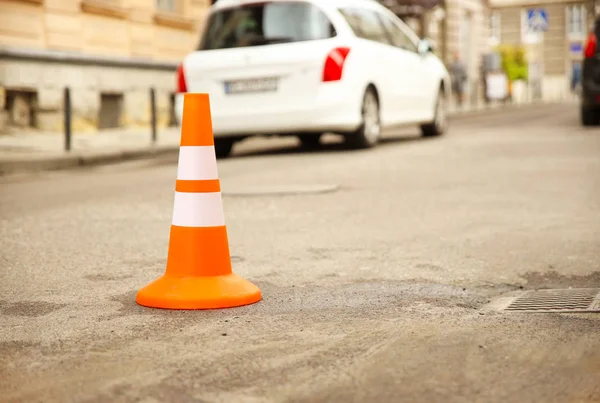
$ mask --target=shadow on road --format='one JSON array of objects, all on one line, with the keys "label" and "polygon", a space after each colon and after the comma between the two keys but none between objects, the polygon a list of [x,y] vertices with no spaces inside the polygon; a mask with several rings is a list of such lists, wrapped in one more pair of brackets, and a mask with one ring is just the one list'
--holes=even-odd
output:
[{"label": "shadow on road", "polygon": [[[365,152],[371,149],[353,149],[346,145],[343,139],[337,139],[334,137],[326,141],[313,148],[304,147],[298,142],[285,144],[269,145],[261,144],[260,148],[248,150],[234,150],[228,159],[246,158],[250,157],[290,155],[299,154],[319,154]],[[375,148],[385,147],[397,144],[408,143],[419,141],[428,141],[437,140],[434,138],[424,138],[414,134],[408,135],[404,135],[399,136],[389,135],[381,140]]]}]

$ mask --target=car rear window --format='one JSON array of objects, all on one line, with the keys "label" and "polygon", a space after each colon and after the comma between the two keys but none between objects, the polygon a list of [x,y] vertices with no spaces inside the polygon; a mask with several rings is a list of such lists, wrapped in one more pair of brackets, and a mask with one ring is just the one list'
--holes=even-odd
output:
[{"label": "car rear window", "polygon": [[214,12],[210,17],[207,23],[207,27],[198,50],[210,50],[265,45],[277,43],[293,42],[324,39],[335,36],[335,30],[326,15],[318,8],[307,2],[265,2],[243,5]]}]

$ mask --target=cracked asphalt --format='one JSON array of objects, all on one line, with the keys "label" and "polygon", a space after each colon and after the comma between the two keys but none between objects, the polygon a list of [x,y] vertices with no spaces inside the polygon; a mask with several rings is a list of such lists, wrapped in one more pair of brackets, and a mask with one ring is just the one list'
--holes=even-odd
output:
[{"label": "cracked asphalt", "polygon": [[[167,311],[144,308],[134,303],[137,290],[164,273],[177,166],[172,157],[70,171],[0,178],[0,402],[384,402],[600,402],[600,314],[529,314],[487,310],[486,305],[509,292],[532,289],[600,286],[600,130],[580,127],[575,104],[539,106],[454,119],[448,135],[430,140],[421,139],[414,128],[391,134],[376,150],[347,151],[331,137],[319,151],[301,151],[294,139],[255,139],[239,145],[230,159],[218,161],[234,272],[258,284],[265,298],[257,304],[233,309],[209,311]],[[327,192],[287,195],[248,195],[247,189],[325,187]]]}]

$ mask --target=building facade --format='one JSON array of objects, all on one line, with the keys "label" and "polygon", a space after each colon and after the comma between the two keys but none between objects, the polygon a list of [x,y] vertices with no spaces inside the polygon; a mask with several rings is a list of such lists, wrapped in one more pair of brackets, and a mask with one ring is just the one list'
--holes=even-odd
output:
[{"label": "building facade", "polygon": [[[519,45],[525,50],[528,66],[528,79],[520,98],[533,99],[558,100],[566,98],[570,96],[572,74],[580,68],[585,44],[594,14],[594,6],[592,2],[581,0],[492,0],[492,11],[490,17],[490,46],[495,47],[501,45]],[[547,28],[545,32],[538,32],[531,29],[529,18],[533,9],[542,10],[546,16]]]},{"label": "building facade", "polygon": [[489,13],[487,0],[447,0],[447,9],[446,16],[447,20],[444,25],[439,24],[446,29],[442,32],[446,37],[446,48],[444,60],[448,66],[457,56],[466,67],[468,75],[465,98],[467,104],[475,105],[482,102],[484,94],[483,80],[481,69],[483,58],[490,50],[488,41],[489,31],[488,17]]},{"label": "building facade", "polygon": [[210,0],[0,0],[0,130],[14,125],[20,128],[33,127],[49,131],[61,131],[63,123],[63,103],[65,88],[69,87],[71,96],[73,129],[79,131],[93,131],[99,128],[147,126],[150,120],[150,88],[155,90],[158,126],[165,126],[172,123],[172,106],[175,87],[176,68],[183,56],[196,46],[203,21]]}]

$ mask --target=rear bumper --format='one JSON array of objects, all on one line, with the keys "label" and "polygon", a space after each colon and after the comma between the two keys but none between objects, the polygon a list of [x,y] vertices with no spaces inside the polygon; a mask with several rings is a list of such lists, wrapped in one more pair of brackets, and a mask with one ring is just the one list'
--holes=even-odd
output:
[{"label": "rear bumper", "polygon": [[[355,97],[335,97],[298,108],[292,108],[288,109],[281,105],[275,105],[271,108],[252,112],[251,105],[246,109],[229,110],[211,102],[212,123],[215,137],[242,137],[255,135],[290,134],[302,132],[346,132],[356,130],[361,123],[360,108],[360,100]],[[184,94],[177,94],[175,101],[175,110],[177,121],[181,126]]]},{"label": "rear bumper", "polygon": [[600,86],[593,82],[589,82],[584,81],[582,86],[581,97],[581,103],[583,107],[589,108],[596,107],[600,108]]},{"label": "rear bumper", "polygon": [[600,107],[600,83],[597,82],[598,73],[597,73],[600,68],[600,60],[595,58],[588,58],[583,61],[582,73],[581,102],[582,106],[586,108],[593,108]]}]

